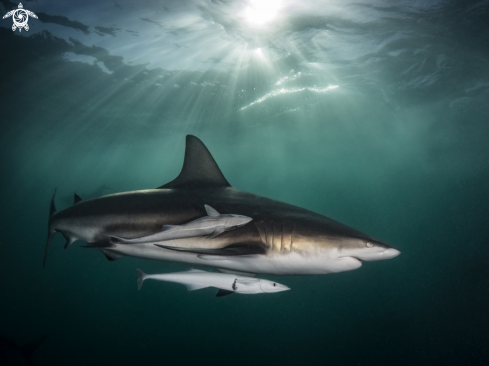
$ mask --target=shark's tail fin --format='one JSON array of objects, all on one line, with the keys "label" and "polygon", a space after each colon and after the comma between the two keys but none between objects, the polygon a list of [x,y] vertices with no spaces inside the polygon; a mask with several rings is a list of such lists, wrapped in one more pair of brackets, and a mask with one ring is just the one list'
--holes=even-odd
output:
[{"label": "shark's tail fin", "polygon": [[49,247],[51,243],[52,239],[56,232],[51,226],[51,220],[53,216],[56,212],[55,204],[54,199],[55,201],[56,188],[52,198],[50,206],[49,214],[48,229],[48,236],[47,241],[44,258],[43,267],[45,267],[45,265],[48,253]]},{"label": "shark's tail fin", "polygon": [[137,274],[138,290],[140,290],[146,277],[146,274],[144,273],[139,269],[137,269]]}]

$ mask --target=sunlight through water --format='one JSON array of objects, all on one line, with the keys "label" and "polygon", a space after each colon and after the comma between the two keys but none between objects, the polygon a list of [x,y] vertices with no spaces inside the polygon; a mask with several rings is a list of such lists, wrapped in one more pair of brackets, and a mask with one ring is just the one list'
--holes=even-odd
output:
[{"label": "sunlight through water", "polygon": [[251,0],[248,6],[245,11],[245,18],[247,22],[253,26],[259,27],[264,25],[275,19],[279,10],[281,5],[279,0],[269,0],[265,1],[257,0]]},{"label": "sunlight through water", "polygon": [[240,112],[258,103],[264,102],[266,100],[270,98],[285,94],[296,93],[301,92],[306,90],[311,91],[317,93],[324,93],[331,90],[338,88],[339,87],[335,85],[322,88],[314,87],[309,87],[287,88],[289,89],[282,88],[268,93],[262,97],[261,97],[249,104],[239,109]]}]

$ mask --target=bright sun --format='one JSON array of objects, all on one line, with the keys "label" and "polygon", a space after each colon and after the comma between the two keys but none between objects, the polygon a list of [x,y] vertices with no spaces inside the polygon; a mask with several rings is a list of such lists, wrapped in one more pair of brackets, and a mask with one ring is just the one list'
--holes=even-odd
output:
[{"label": "bright sun", "polygon": [[278,11],[280,7],[280,0],[251,0],[248,6],[245,11],[245,15],[246,21],[255,26],[262,26],[271,21],[277,16]]}]

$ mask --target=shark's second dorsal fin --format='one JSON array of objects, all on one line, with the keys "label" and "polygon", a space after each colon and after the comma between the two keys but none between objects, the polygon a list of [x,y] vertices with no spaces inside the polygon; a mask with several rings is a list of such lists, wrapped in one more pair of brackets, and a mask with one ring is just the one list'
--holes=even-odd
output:
[{"label": "shark's second dorsal fin", "polygon": [[82,202],[82,198],[78,195],[75,193],[74,194],[74,204],[76,204],[80,202],[81,200]]},{"label": "shark's second dorsal fin", "polygon": [[187,135],[186,140],[186,147],[184,161],[182,169],[177,178],[170,182],[158,188],[206,188],[229,187],[230,185],[222,173],[209,151],[200,139],[192,135]]}]

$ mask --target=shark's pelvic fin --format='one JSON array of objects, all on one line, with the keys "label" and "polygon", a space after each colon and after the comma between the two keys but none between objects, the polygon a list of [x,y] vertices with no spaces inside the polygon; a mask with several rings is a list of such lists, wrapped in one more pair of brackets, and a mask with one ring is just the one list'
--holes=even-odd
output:
[{"label": "shark's pelvic fin", "polygon": [[204,206],[206,210],[207,215],[213,217],[218,217],[220,216],[219,212],[210,206],[206,204]]},{"label": "shark's pelvic fin", "polygon": [[66,240],[65,244],[64,249],[66,249],[72,244],[76,241],[76,238],[70,237],[72,238],[65,236],[67,235],[63,234],[64,235]]},{"label": "shark's pelvic fin", "polygon": [[260,254],[264,254],[263,248],[258,246],[243,244],[233,244],[223,248],[192,248],[169,246],[161,244],[153,244],[156,246],[165,249],[176,251],[193,253],[194,254],[199,254],[199,258],[201,258],[200,254],[201,255],[208,255],[213,257],[218,256],[228,257],[231,256],[243,256]]},{"label": "shark's pelvic fin", "polygon": [[224,187],[230,187],[229,183],[224,176],[209,151],[200,139],[192,135],[187,135],[186,140],[186,147],[184,161],[182,169],[178,177],[172,181],[157,188],[201,188]]}]

